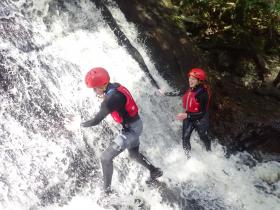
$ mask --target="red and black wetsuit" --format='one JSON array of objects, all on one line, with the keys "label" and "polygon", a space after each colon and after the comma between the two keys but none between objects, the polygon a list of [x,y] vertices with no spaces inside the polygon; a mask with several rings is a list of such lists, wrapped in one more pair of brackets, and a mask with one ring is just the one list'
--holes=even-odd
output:
[{"label": "red and black wetsuit", "polygon": [[[194,129],[199,133],[200,139],[204,142],[207,151],[211,151],[211,142],[208,136],[209,124],[209,115],[208,111],[209,103],[210,98],[208,90],[203,85],[199,85],[192,89],[188,89],[185,93],[183,97],[183,107],[188,115],[188,116],[183,122],[182,138],[183,148],[188,151],[191,151],[190,138],[191,134]],[[165,95],[172,96],[181,95],[182,91],[175,93],[168,93]]]},{"label": "red and black wetsuit", "polygon": [[[204,86],[200,85],[193,89],[189,89],[183,97],[183,99],[188,100],[194,100],[195,105],[194,103],[193,105],[187,102],[186,103],[184,108],[186,108],[186,113],[188,113],[188,117],[183,121],[183,132],[182,136],[183,144],[183,148],[186,150],[191,150],[190,139],[191,134],[194,129],[198,132],[200,138],[204,143],[207,151],[211,151],[211,142],[208,136],[209,124],[209,114],[208,110],[210,97],[208,92],[206,88]],[[192,95],[189,98],[188,95]]]}]

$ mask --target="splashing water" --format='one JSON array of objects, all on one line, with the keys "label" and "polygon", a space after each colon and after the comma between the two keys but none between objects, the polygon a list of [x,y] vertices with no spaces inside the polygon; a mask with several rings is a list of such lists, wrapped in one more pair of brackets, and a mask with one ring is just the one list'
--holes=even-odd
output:
[{"label": "splashing water", "polygon": [[[0,118],[1,125],[0,136],[0,209],[102,209],[106,207],[98,201],[102,194],[102,175],[99,160],[100,155],[117,134],[120,128],[108,117],[99,125],[93,128],[81,129],[79,125],[81,121],[92,118],[99,108],[101,100],[85,87],[83,79],[87,71],[94,66],[102,66],[109,70],[112,81],[121,83],[131,91],[139,106],[144,125],[144,130],[141,140],[140,150],[156,165],[163,169],[164,174],[157,186],[147,186],[145,181],[149,174],[146,170],[128,158],[125,151],[114,160],[114,172],[112,186],[117,192],[119,202],[111,205],[109,199],[109,209],[233,209],[277,210],[280,205],[280,163],[272,161],[258,164],[249,154],[241,153],[225,159],[223,147],[214,141],[212,153],[205,151],[195,132],[192,136],[192,158],[187,161],[182,150],[180,136],[181,124],[175,121],[175,114],[181,110],[178,97],[172,98],[156,96],[155,89],[138,65],[126,51],[117,44],[117,39],[102,18],[101,13],[92,2],[87,0],[73,1],[32,0],[12,1],[7,0],[0,3],[0,40],[1,52],[0,97],[1,101]],[[122,29],[142,55],[152,74],[163,89],[171,89],[159,75],[148,55],[146,47],[137,39],[137,30],[135,26],[127,22],[117,7],[111,2],[110,10]],[[255,164],[245,164],[248,159]]]}]

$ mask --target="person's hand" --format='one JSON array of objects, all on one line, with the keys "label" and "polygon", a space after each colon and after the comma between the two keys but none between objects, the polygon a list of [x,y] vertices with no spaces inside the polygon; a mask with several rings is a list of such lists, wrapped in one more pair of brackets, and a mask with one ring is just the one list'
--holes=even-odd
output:
[{"label": "person's hand", "polygon": [[157,89],[159,90],[156,90],[156,95],[159,96],[165,96],[165,91],[161,89]]},{"label": "person's hand", "polygon": [[187,118],[188,114],[186,113],[180,113],[176,115],[176,120],[183,120]]},{"label": "person's hand", "polygon": [[65,128],[71,131],[75,131],[79,129],[79,125],[81,121],[81,117],[78,115],[69,114],[68,116],[67,114],[64,120],[64,124]]},{"label": "person's hand", "polygon": [[82,127],[88,127],[88,123],[86,122],[81,122],[80,125]]}]

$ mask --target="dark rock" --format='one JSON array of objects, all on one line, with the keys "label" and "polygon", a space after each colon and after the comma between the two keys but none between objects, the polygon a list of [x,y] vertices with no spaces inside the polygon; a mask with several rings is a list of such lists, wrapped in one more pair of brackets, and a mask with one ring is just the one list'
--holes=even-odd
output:
[{"label": "dark rock", "polygon": [[[279,152],[280,146],[280,129],[275,126],[272,124],[252,124],[252,123],[247,125],[243,131],[237,135],[235,140],[236,146],[236,148],[240,151],[250,151],[259,150],[270,153],[275,153]],[[275,122],[276,124],[280,124],[280,122]]]},{"label": "dark rock", "polygon": [[200,58],[197,50],[191,41],[186,35],[186,34],[179,31],[178,28],[174,27],[164,15],[170,13],[169,10],[162,7],[158,7],[157,1],[144,1],[132,0],[128,2],[124,0],[119,0],[117,3],[127,19],[137,25],[140,32],[139,37],[140,40],[145,40],[145,43],[150,50],[151,57],[155,62],[156,67],[161,73],[163,77],[171,83],[171,85],[180,85],[185,82],[185,73],[194,67],[200,66],[204,66],[201,58]]}]

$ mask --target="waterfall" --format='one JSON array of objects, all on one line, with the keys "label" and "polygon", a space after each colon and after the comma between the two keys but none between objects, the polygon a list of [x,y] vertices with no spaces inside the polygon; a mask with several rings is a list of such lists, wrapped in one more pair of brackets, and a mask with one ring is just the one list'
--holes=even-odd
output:
[{"label": "waterfall", "polygon": [[[121,83],[129,89],[137,102],[144,125],[144,129],[141,139],[140,149],[152,163],[162,168],[164,175],[160,179],[160,186],[148,186],[145,182],[149,175],[148,171],[129,159],[126,151],[120,154],[114,161],[114,170],[112,188],[118,192],[119,206],[109,206],[110,209],[212,209],[277,210],[280,205],[280,163],[274,161],[258,162],[246,153],[239,153],[226,159],[223,148],[217,141],[213,141],[213,152],[207,153],[195,132],[192,136],[192,159],[186,160],[181,145],[181,123],[175,121],[175,114],[181,110],[179,97],[161,97],[156,95],[156,89],[147,74],[123,46],[119,46],[117,38],[102,16],[101,10],[89,0],[2,0],[0,4],[0,99],[1,103],[0,116],[0,209],[6,210],[39,209],[105,209],[98,201],[102,193],[102,175],[100,163],[100,155],[118,133],[120,129],[109,116],[97,126],[89,128],[79,128],[79,121],[91,119],[98,110],[101,100],[89,89],[85,86],[84,77],[88,70],[96,66],[102,66],[109,71],[112,81]],[[131,44],[139,51],[150,73],[160,87],[167,90],[172,90],[167,82],[162,79],[149,56],[149,51],[142,40],[138,39],[136,26],[126,21],[124,16],[112,1],[107,6],[120,28],[129,39]],[[74,116],[76,124],[69,127],[66,120]]]}]

